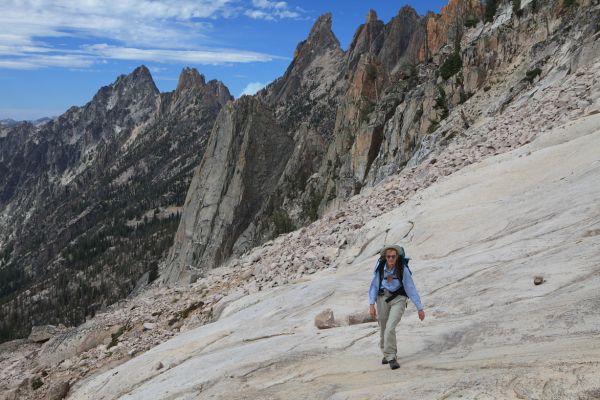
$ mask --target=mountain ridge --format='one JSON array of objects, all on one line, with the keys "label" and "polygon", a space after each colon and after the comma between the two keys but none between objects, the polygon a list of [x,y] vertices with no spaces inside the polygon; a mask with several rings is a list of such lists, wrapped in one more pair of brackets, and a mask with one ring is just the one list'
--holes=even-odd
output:
[{"label": "mountain ridge", "polygon": [[[197,71],[189,69],[182,71],[181,84],[174,92],[159,93],[147,67],[141,66],[127,75],[121,75],[110,85],[102,87],[85,106],[71,108],[64,114],[38,127],[28,123],[6,131],[0,140],[0,170],[7,172],[1,176],[0,241],[3,250],[1,299],[4,318],[1,324],[2,337],[16,331],[26,334],[31,324],[54,322],[79,323],[107,304],[127,295],[140,279],[148,281],[150,275],[155,275],[158,262],[170,240],[192,171],[202,153],[218,110],[232,98],[225,86],[218,81],[204,82]],[[138,243],[138,255],[124,255],[119,262],[110,253],[118,248],[121,253],[131,241]],[[40,298],[23,298],[25,290],[48,293]],[[13,317],[22,313],[31,316],[15,324]],[[155,233],[161,238],[148,250]],[[45,311],[51,303],[53,311]],[[58,300],[61,292],[64,300]]]}]

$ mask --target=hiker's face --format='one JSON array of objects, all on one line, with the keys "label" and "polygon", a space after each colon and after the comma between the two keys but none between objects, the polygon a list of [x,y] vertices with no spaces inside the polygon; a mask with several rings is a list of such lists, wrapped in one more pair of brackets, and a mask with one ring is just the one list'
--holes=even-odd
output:
[{"label": "hiker's face", "polygon": [[390,250],[386,250],[385,254],[387,265],[390,266],[390,267],[395,265],[396,263],[397,257],[398,255],[396,251],[392,249],[388,249]]}]

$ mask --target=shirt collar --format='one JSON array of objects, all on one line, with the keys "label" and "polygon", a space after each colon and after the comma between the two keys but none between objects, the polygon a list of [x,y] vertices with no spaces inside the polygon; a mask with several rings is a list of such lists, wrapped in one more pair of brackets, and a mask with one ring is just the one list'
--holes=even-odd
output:
[{"label": "shirt collar", "polygon": [[384,267],[385,272],[391,272],[395,270],[396,267],[394,267],[394,269],[392,269],[388,266],[387,262]]}]

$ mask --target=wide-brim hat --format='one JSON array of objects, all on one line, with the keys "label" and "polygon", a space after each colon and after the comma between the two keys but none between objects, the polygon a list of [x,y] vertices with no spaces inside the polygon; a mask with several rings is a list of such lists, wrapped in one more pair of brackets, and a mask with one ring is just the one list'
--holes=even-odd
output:
[{"label": "wide-brim hat", "polygon": [[392,249],[396,251],[399,256],[403,258],[405,257],[405,253],[403,247],[400,246],[395,244],[391,244],[389,245],[385,245],[380,252],[380,257],[385,257],[385,252],[388,250]]}]

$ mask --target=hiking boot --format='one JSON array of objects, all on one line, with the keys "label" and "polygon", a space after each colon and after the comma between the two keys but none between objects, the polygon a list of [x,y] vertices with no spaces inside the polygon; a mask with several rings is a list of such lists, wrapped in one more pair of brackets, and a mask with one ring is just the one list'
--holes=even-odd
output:
[{"label": "hiking boot", "polygon": [[393,359],[389,361],[389,365],[392,370],[394,370],[400,368],[400,366],[397,361],[396,359]]},{"label": "hiking boot", "polygon": [[388,364],[388,361],[384,356],[381,362],[383,364]]}]

